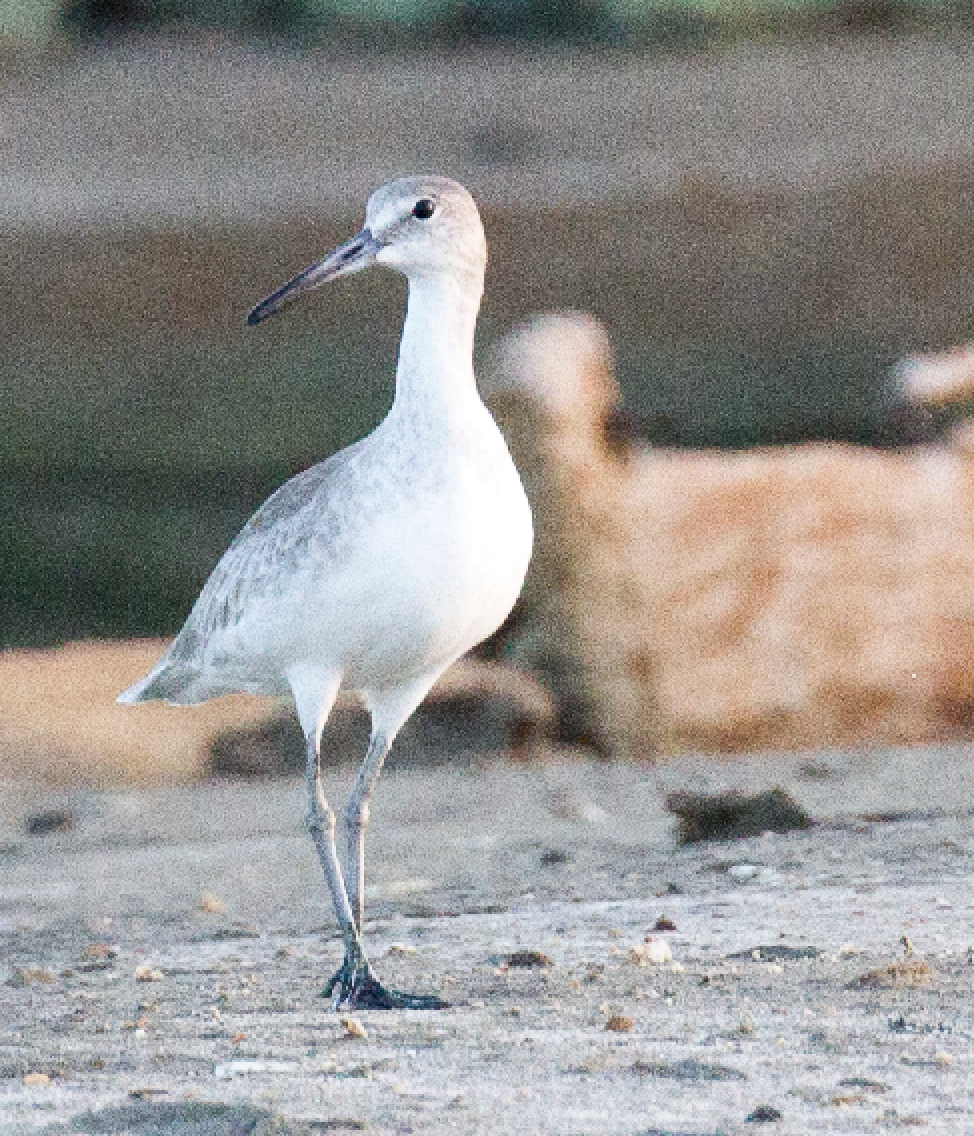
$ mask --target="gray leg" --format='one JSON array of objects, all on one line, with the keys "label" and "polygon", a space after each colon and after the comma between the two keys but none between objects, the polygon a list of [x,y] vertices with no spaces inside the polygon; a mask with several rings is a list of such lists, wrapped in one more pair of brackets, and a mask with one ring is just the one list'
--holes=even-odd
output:
[{"label": "gray leg", "polygon": [[321,782],[318,737],[312,733],[307,739],[307,753],[306,776],[308,803],[307,824],[324,872],[345,946],[346,962],[356,969],[367,964],[349,901],[335,842],[336,818],[324,794]]},{"label": "gray leg", "polygon": [[[341,967],[325,986],[322,995],[331,997],[333,1009],[337,1009],[343,1004],[353,1007],[381,1009],[407,1008],[420,1009],[436,1009],[445,1007],[446,1003],[433,996],[411,995],[385,989],[374,976],[362,945],[336,849],[335,838],[336,818],[324,795],[321,780],[317,733],[307,738],[308,826],[324,871],[345,945],[345,955]],[[362,801],[367,804],[367,796],[378,774],[387,746],[386,744],[377,760]],[[360,851],[354,865],[357,876],[361,878],[362,864]],[[360,776],[369,768],[373,750],[371,746]],[[357,891],[356,905],[361,908],[361,884]]]},{"label": "gray leg", "polygon": [[348,885],[348,893],[351,909],[357,928],[361,931],[364,914],[364,851],[366,830],[369,822],[369,801],[390,747],[382,733],[373,733],[367,754],[360,769],[346,806]]}]

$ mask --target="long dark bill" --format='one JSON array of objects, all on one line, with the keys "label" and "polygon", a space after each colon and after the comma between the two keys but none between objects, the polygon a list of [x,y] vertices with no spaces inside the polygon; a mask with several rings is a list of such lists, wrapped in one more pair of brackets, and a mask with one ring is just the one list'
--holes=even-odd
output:
[{"label": "long dark bill", "polygon": [[381,246],[367,227],[355,236],[335,249],[322,259],[304,270],[254,307],[247,317],[246,324],[253,326],[275,314],[305,293],[332,280],[364,269],[375,261],[376,254]]}]

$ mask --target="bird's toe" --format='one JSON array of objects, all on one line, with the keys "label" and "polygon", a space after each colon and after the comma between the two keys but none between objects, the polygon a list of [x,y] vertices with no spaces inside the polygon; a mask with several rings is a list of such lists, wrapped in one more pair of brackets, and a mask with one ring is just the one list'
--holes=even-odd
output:
[{"label": "bird's toe", "polygon": [[388,989],[375,978],[367,964],[357,964],[346,958],[339,969],[322,990],[322,996],[331,998],[333,1011],[345,1007],[352,1009],[410,1009],[435,1010],[449,1008],[449,1003],[433,995],[419,995]]},{"label": "bird's toe", "polygon": [[434,995],[417,995],[389,989],[382,985],[370,972],[354,994],[350,1004],[357,1008],[384,1009],[409,1009],[436,1010],[448,1008],[450,1004]]}]

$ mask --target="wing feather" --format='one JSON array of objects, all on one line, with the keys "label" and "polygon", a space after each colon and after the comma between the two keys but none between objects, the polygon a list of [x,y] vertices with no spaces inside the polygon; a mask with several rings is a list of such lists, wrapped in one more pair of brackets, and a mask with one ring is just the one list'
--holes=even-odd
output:
[{"label": "wing feather", "polygon": [[266,500],[240,531],[210,575],[187,621],[204,643],[214,634],[236,624],[251,603],[279,591],[285,578],[301,571],[313,558],[315,569],[321,572],[337,559],[357,528],[354,505],[355,472],[365,439],[290,479]]},{"label": "wing feather", "polygon": [[[228,672],[223,677],[207,672],[213,647],[225,632],[233,629],[254,604],[279,594],[287,578],[308,570],[323,573],[342,559],[364,527],[369,507],[361,499],[362,483],[356,471],[371,438],[366,438],[290,479],[266,500],[233,540],[207,580],[183,628],[150,674],[123,694],[119,701],[132,702],[161,698],[172,702],[196,702],[225,691],[245,689],[247,684]],[[382,478],[377,479],[374,464],[370,466],[370,495],[382,493]]]}]

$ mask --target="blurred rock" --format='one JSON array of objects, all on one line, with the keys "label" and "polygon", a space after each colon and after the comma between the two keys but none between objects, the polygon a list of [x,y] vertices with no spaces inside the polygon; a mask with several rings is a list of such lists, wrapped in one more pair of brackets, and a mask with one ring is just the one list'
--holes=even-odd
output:
[{"label": "blurred rock", "polygon": [[769,791],[748,795],[735,791],[712,794],[685,792],[669,793],[666,799],[666,808],[680,819],[680,843],[714,840],[741,839],[760,835],[767,831],[780,833],[810,827],[813,822],[807,813],[782,789],[776,788]]},{"label": "blurred rock", "polygon": [[[739,452],[654,450],[640,440],[641,424],[621,413],[607,335],[591,316],[568,314],[535,318],[498,344],[484,376],[484,391],[510,443],[536,512],[537,548],[521,602],[476,660],[454,667],[397,741],[395,759],[407,763],[465,760],[476,751],[527,756],[542,737],[586,748],[599,756],[643,760],[665,754],[924,743],[974,737],[974,426],[956,423],[946,443],[899,452],[821,444]],[[303,768],[303,746],[290,712],[246,695],[219,699],[192,710],[162,706],[119,707],[114,697],[155,663],[164,642],[74,643],[60,648],[0,653],[0,777],[46,785],[92,785],[181,781],[212,771],[255,775]],[[941,374],[898,378],[903,406],[961,405],[974,394],[969,350],[947,357]],[[324,749],[336,762],[360,760],[369,728],[363,713],[341,701],[328,728]]]},{"label": "blurred rock", "polygon": [[[635,427],[620,416],[608,342],[604,330],[588,315],[541,316],[517,329],[497,347],[483,387],[516,458],[535,511],[538,544],[515,626],[504,646],[509,658],[544,675],[563,710],[559,738],[581,740],[611,757],[643,759],[666,753],[919,743],[974,737],[974,466],[968,432],[956,427],[950,444],[893,452],[844,445],[814,444],[737,452],[659,450],[640,445]],[[943,382],[916,383],[910,406],[945,397]],[[956,379],[956,396],[973,389],[970,375]]]},{"label": "blurred rock", "polygon": [[31,814],[26,820],[26,830],[29,835],[45,835],[53,833],[66,832],[74,828],[76,821],[75,813],[71,809],[55,808],[41,811]]},{"label": "blurred rock", "polygon": [[[530,759],[535,747],[551,736],[556,716],[552,699],[536,679],[499,664],[467,659],[456,663],[440,680],[398,736],[390,759],[400,766],[482,761],[486,755],[501,754],[518,759]],[[258,723],[225,730],[210,743],[207,767],[212,774],[233,776],[282,776],[305,770],[305,744],[293,709],[285,708]],[[350,698],[341,697],[330,717],[322,737],[322,760],[327,765],[357,765],[365,755],[369,736],[369,717],[364,708]]]}]

